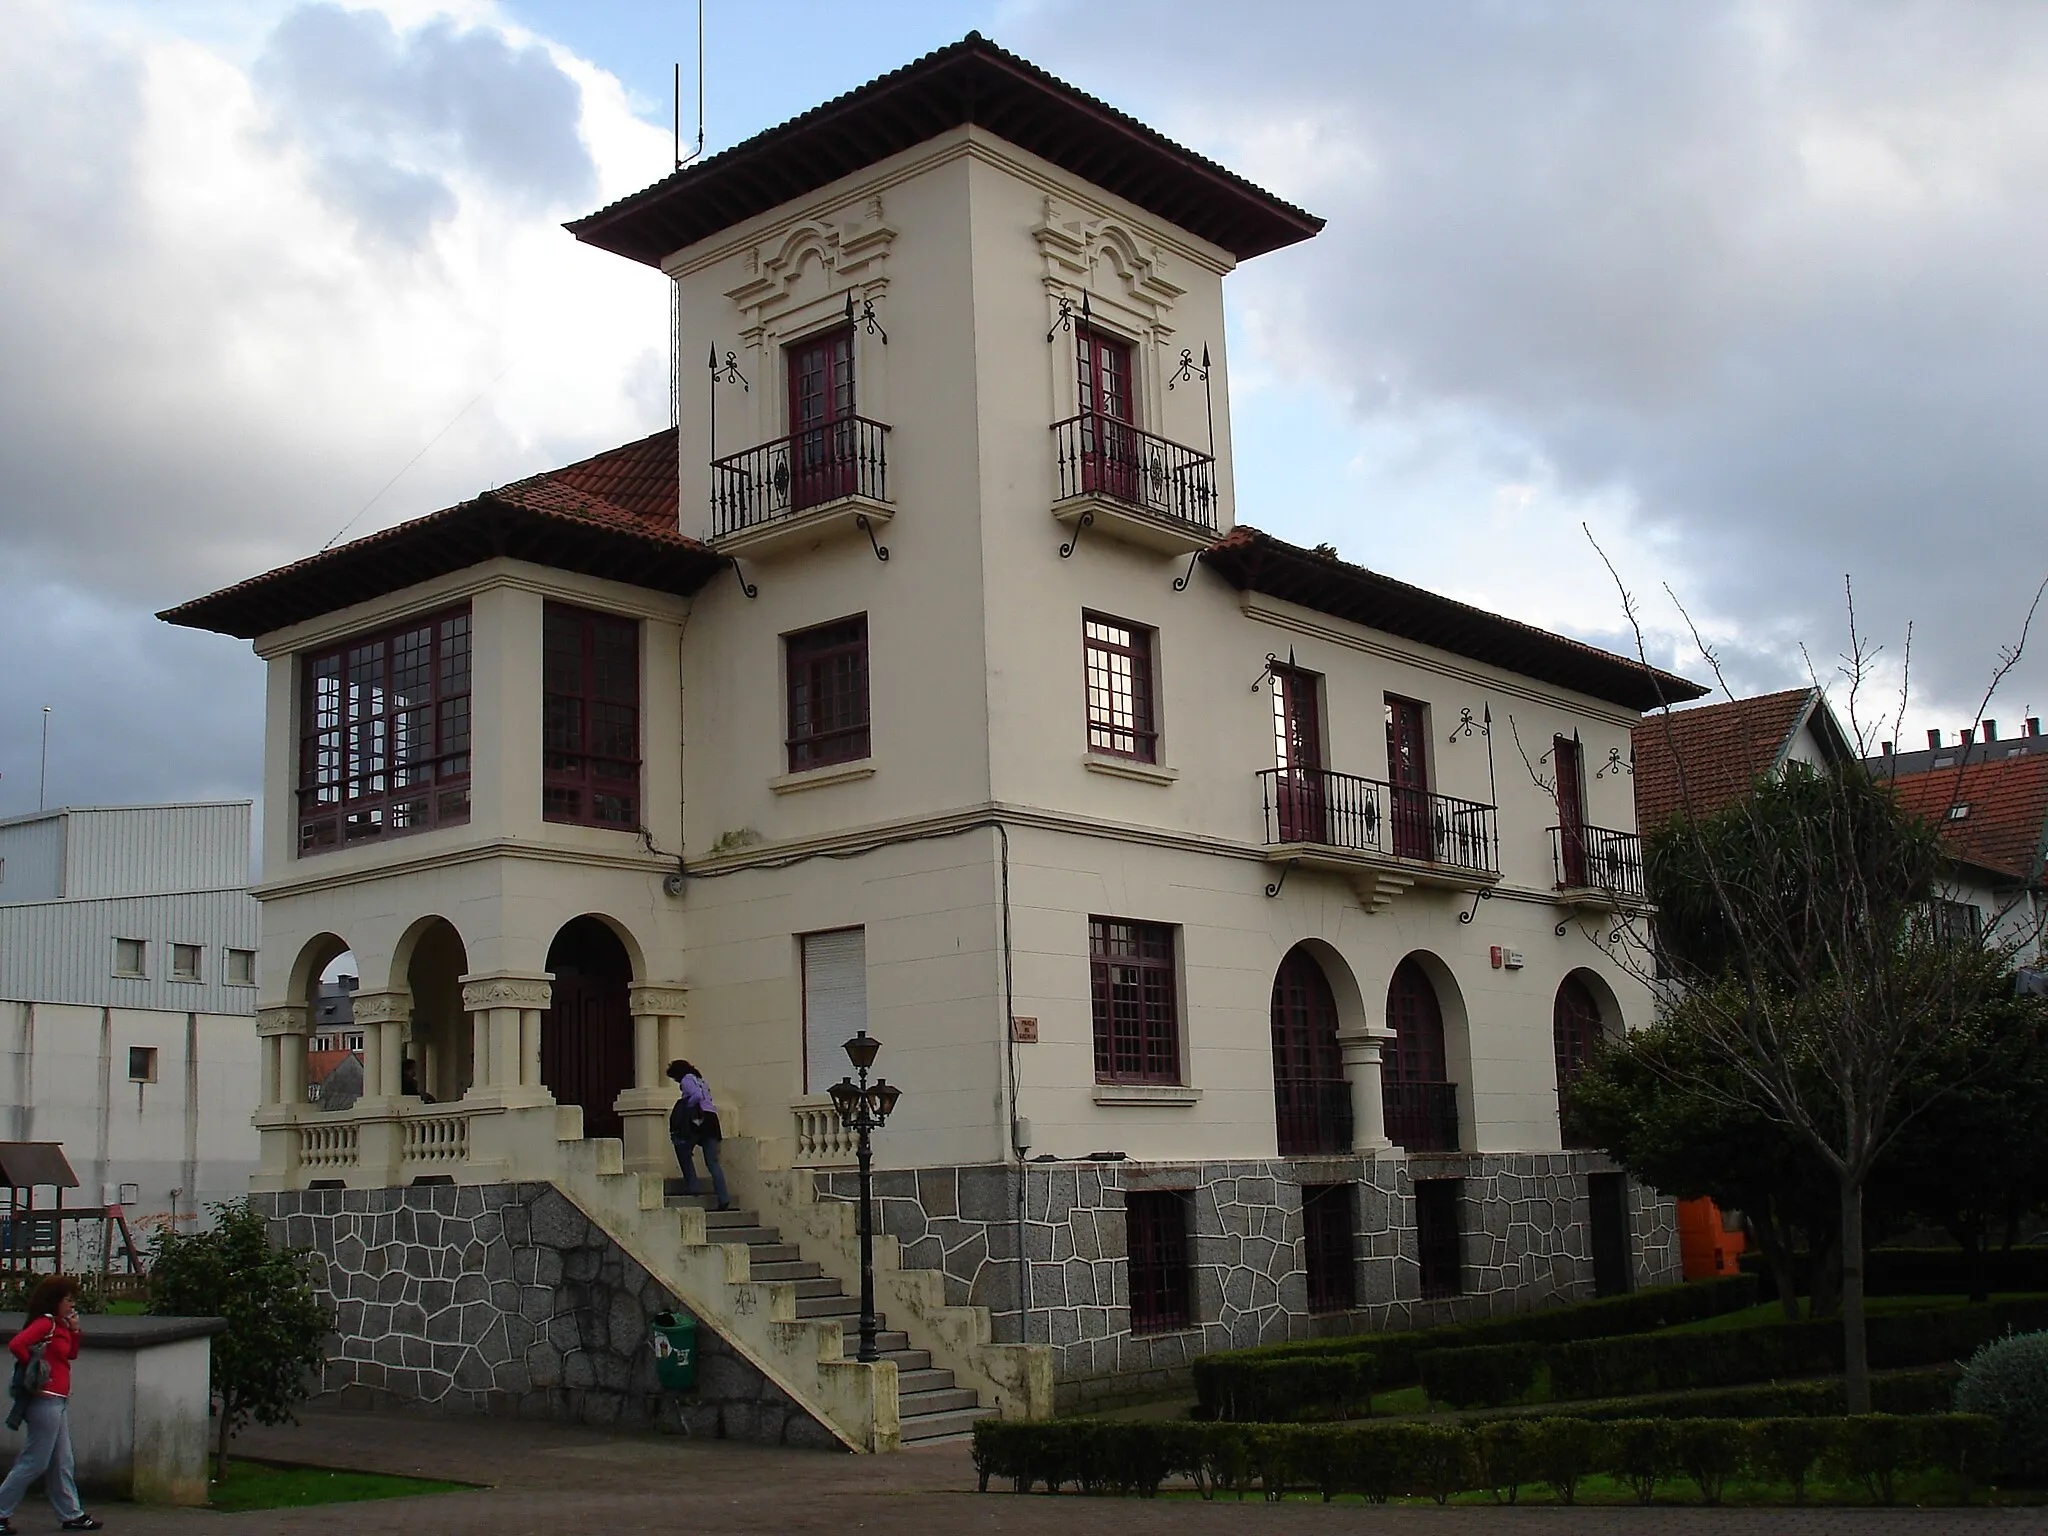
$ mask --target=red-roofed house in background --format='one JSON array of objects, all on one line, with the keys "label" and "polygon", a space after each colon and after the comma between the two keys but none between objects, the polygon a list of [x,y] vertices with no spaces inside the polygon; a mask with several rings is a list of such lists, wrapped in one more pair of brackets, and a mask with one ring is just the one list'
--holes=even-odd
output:
[{"label": "red-roofed house in background", "polygon": [[1818,688],[1807,687],[1754,697],[1691,706],[1645,717],[1633,730],[1634,791],[1638,826],[1647,832],[1686,809],[1696,816],[1709,815],[1742,797],[1758,779],[1777,772],[1793,760],[1820,767],[1854,758],[1854,747]]},{"label": "red-roofed house in background", "polygon": [[[1598,1036],[1648,1021],[1652,998],[1607,942],[1615,913],[1641,898],[1627,755],[1640,714],[1697,686],[1236,522],[1222,285],[1237,263],[1313,236],[1321,222],[974,35],[572,225],[578,239],[664,271],[677,289],[678,426],[186,603],[166,618],[251,639],[270,666],[263,866],[265,1084],[259,1188],[292,1239],[320,1245],[343,1310],[329,1387],[487,1409],[638,1420],[658,1407],[640,1313],[680,1301],[724,1350],[774,1383],[716,1419],[719,1432],[877,1447],[1161,1383],[1204,1350],[1464,1317],[1677,1278],[1673,1204],[1560,1138],[1557,1096]],[[902,1098],[880,1139],[882,1351],[900,1375],[852,1360],[851,1142],[826,1093],[848,1070],[842,1042],[870,1027]],[[738,1213],[666,1208],[668,1060],[689,1056],[715,1086]],[[360,966],[365,1091],[345,1113],[303,1102],[310,988],[344,949]],[[1494,770],[1508,730],[1541,759],[1540,777]],[[394,1297],[424,1316],[430,1359],[393,1322]]]},{"label": "red-roofed house in background", "polygon": [[[2041,957],[2044,852],[2048,852],[2048,756],[2030,753],[1897,774],[1894,781],[1902,802],[1940,826],[1944,842],[1958,862],[1936,907],[1937,920],[1961,936],[1983,936],[1988,944],[2012,950],[2016,964],[2034,967]],[[1882,773],[1893,760],[1874,760],[1873,770]]]}]

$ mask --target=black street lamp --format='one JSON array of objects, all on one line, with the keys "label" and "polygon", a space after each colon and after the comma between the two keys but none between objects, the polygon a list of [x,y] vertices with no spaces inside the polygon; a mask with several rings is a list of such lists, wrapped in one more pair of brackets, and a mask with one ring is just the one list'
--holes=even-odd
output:
[{"label": "black street lamp", "polygon": [[872,1362],[880,1358],[876,1346],[877,1322],[874,1299],[871,1132],[884,1124],[900,1098],[900,1090],[880,1077],[871,1085],[867,1076],[881,1046],[863,1029],[843,1045],[856,1070],[857,1080],[843,1078],[828,1091],[842,1124],[856,1132],[859,1179],[859,1223],[861,1281],[858,1361]]}]

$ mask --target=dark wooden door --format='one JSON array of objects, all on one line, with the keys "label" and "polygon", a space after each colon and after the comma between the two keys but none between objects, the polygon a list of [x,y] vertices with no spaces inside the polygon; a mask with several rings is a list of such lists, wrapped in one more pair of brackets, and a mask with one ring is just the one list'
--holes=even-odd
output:
[{"label": "dark wooden door", "polygon": [[1589,1213],[1589,1245],[1591,1250],[1595,1293],[1598,1298],[1623,1295],[1632,1289],[1632,1257],[1625,1174],[1608,1173],[1588,1175]]},{"label": "dark wooden door", "polygon": [[1553,743],[1553,761],[1556,777],[1556,794],[1559,824],[1560,881],[1565,888],[1579,888],[1587,885],[1587,867],[1583,796],[1582,760],[1579,742],[1573,737],[1556,736]]},{"label": "dark wooden door", "polygon": [[1459,1140],[1455,1085],[1448,1081],[1447,1045],[1441,1005],[1432,982],[1413,957],[1400,962],[1390,982],[1386,1018],[1395,1038],[1382,1047],[1382,1085],[1386,1136],[1409,1151],[1456,1149]]},{"label": "dark wooden door", "polygon": [[1555,995],[1553,1014],[1554,1054],[1561,1127],[1566,1147],[1583,1146],[1569,1123],[1568,1107],[1571,1085],[1584,1069],[1601,1029],[1600,1008],[1589,987],[1576,976],[1566,976]]},{"label": "dark wooden door", "polygon": [[575,919],[558,934],[549,953],[548,968],[554,975],[551,1007],[543,1013],[541,1031],[541,1077],[559,1103],[582,1106],[585,1137],[619,1137],[623,1126],[614,1104],[618,1094],[633,1084],[633,1030],[629,1007],[630,961],[616,936],[594,918]]},{"label": "dark wooden door", "polygon": [[1389,696],[1385,703],[1388,765],[1394,850],[1398,856],[1428,860],[1434,857],[1423,706],[1418,702]]},{"label": "dark wooden door", "polygon": [[1084,326],[1077,329],[1083,487],[1129,501],[1136,500],[1138,462],[1131,346],[1127,343]]},{"label": "dark wooden door", "polygon": [[855,487],[854,386],[853,330],[848,327],[796,345],[789,350],[791,508],[800,509],[852,493]]},{"label": "dark wooden door", "polygon": [[1271,998],[1271,1035],[1279,1151],[1282,1156],[1307,1156],[1349,1152],[1352,1142],[1352,1118],[1348,1083],[1344,1075],[1335,997],[1322,967],[1305,948],[1290,950],[1277,971]]},{"label": "dark wooden door", "polygon": [[1276,764],[1279,770],[1276,780],[1280,842],[1327,842],[1327,800],[1320,736],[1318,676],[1290,668],[1275,666],[1272,670]]}]

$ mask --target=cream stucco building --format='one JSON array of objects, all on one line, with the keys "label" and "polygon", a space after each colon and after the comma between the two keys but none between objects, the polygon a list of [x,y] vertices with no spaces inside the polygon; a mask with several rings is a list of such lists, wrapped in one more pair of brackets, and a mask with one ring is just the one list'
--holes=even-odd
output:
[{"label": "cream stucco building", "polygon": [[[1640,713],[1694,686],[1236,524],[1222,291],[1237,263],[1313,235],[1321,223],[974,36],[575,224],[577,238],[668,272],[676,285],[679,427],[196,600],[166,617],[251,638],[270,665],[263,835],[263,1189],[306,1241],[375,1243],[376,1221],[456,1218],[487,1249],[508,1191],[550,1189],[818,1422],[851,1444],[893,1444],[938,1370],[1004,1413],[1130,1390],[1208,1348],[1531,1303],[1676,1276],[1668,1204],[1559,1140],[1558,1079],[1593,1033],[1643,1022],[1651,1001],[1613,942],[1641,885],[1627,757]],[[903,1097],[878,1146],[890,1366],[845,1361],[827,1281],[849,1279],[848,1143],[822,1096],[864,1026]],[[411,1324],[378,1289],[352,1314],[358,1387],[535,1411],[584,1411],[635,1389],[523,1359],[382,1347]],[[663,1207],[669,1058],[701,1065],[718,1096],[737,1195],[796,1255],[719,1241],[716,1213]],[[344,947],[358,962],[367,1093],[343,1116],[309,1111],[300,1082],[310,989]],[[520,1306],[486,1284],[448,1305]],[[406,1057],[433,1103],[400,1092]]]}]

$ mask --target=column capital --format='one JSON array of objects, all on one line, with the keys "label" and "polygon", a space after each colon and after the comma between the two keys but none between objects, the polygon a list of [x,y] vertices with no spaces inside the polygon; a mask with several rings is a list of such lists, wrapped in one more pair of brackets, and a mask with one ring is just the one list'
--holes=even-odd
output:
[{"label": "column capital", "polygon": [[261,1037],[292,1035],[304,1035],[308,1033],[310,1010],[306,1004],[277,1004],[258,1007],[255,1020],[257,1034]]},{"label": "column capital", "polygon": [[474,973],[460,977],[464,1011],[476,1012],[499,1008],[548,1009],[552,1007],[552,973]]},{"label": "column capital", "polygon": [[682,1017],[686,1015],[688,989],[683,983],[674,981],[633,982],[629,987],[629,1012],[635,1017],[648,1016]]},{"label": "column capital", "polygon": [[409,991],[396,990],[377,992],[356,992],[352,999],[352,1017],[356,1025],[367,1027],[391,1023],[403,1023],[409,1019],[412,1007],[412,998]]}]

